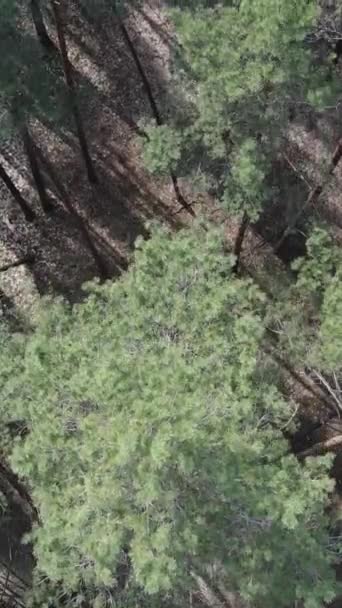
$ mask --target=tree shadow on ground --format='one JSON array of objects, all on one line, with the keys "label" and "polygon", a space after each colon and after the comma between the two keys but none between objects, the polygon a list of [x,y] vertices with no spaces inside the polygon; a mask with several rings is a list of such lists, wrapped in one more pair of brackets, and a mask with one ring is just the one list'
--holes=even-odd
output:
[{"label": "tree shadow on ground", "polygon": [[[267,185],[270,191],[270,195],[256,224],[255,228],[265,241],[273,245],[275,245],[285,229],[289,225],[300,209],[302,209],[308,195],[308,190],[306,184],[287,166],[283,160],[277,160],[273,162],[272,169],[267,178]],[[298,222],[294,231],[286,239],[277,253],[280,258],[287,264],[296,258],[305,255],[306,249],[306,236],[307,214],[303,214]]]},{"label": "tree shadow on ground", "polygon": [[[92,242],[105,266],[108,278],[118,276],[127,266],[137,235],[149,236],[144,223],[152,219],[168,223],[176,228],[183,223],[182,214],[175,214],[178,208],[169,180],[157,180],[144,170],[140,157],[140,147],[136,140],[137,122],[142,118],[152,116],[148,101],[132,58],[129,54],[115,19],[112,23],[89,24],[81,18],[76,3],[69,5],[68,33],[70,44],[70,57],[75,71],[81,109],[91,152],[99,179],[99,186],[91,186],[87,181],[77,139],[72,129],[64,129],[50,123],[42,116],[36,115],[32,124],[32,132],[41,154],[40,162],[46,176],[51,198],[55,207],[55,212],[48,216],[41,212],[24,155],[18,141],[6,157],[19,179],[25,181],[25,192],[38,216],[35,224],[27,225],[17,212],[14,222],[16,236],[6,229],[1,231],[4,243],[11,257],[25,254],[28,250],[35,252],[35,262],[31,269],[35,285],[41,294],[58,293],[74,301],[82,297],[82,284],[98,275],[98,269],[87,240]],[[154,51],[148,47],[148,41],[140,39],[139,35],[131,32],[153,87],[165,89],[163,71],[154,59]],[[74,35],[91,53],[91,64],[82,53],[77,58],[77,50],[72,41]],[[8,213],[13,215],[13,203],[7,200],[6,207]],[[106,73],[105,86],[101,86],[101,77]]]},{"label": "tree shadow on ground", "polygon": [[171,46],[177,45],[177,40],[175,34],[167,29],[166,30],[164,23],[161,23],[153,8],[148,1],[146,3],[147,6],[138,5],[137,9],[141,15],[148,25],[154,32],[166,45]]}]

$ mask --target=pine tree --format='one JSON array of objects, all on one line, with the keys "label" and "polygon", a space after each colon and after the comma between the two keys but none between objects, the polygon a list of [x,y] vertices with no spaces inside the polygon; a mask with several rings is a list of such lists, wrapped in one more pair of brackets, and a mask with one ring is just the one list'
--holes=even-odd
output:
[{"label": "pine tree", "polygon": [[342,340],[338,322],[341,297],[340,288],[340,279],[342,271],[342,258],[340,249],[333,241],[326,229],[316,226],[307,239],[307,252],[305,257],[299,258],[292,264],[295,280],[286,285],[276,285],[267,307],[267,321],[268,333],[276,349],[276,357],[282,359],[296,382],[305,382],[304,388],[308,391],[323,405],[329,416],[336,415],[340,416],[342,401],[340,396]]},{"label": "pine tree", "polygon": [[65,591],[89,586],[115,593],[117,569],[129,555],[129,582],[162,605],[165,595],[172,598],[193,588],[196,582],[209,593],[208,572],[215,572],[212,584],[257,607],[289,606],[296,601],[311,607],[332,599],[336,590],[327,515],[324,507],[333,485],[328,475],[329,462],[321,458],[301,464],[290,454],[282,430],[293,417],[292,405],[281,397],[262,351],[265,329],[265,298],[251,280],[239,279],[232,274],[233,256],[225,256],[222,230],[195,228],[172,235],[157,228],[150,240],[138,246],[133,267],[119,282],[89,286],[89,299],[73,308],[61,301],[44,307],[33,321],[35,329],[25,336],[19,335],[6,339],[0,355],[1,418],[4,425],[13,419],[24,419],[30,432],[13,446],[11,461],[13,469],[28,480],[43,524],[33,532],[34,549],[40,571],[55,583],[62,580]]},{"label": "pine tree", "polygon": [[171,164],[179,175],[186,177],[201,190],[209,190],[220,199],[224,208],[242,218],[241,229],[238,234],[236,252],[241,251],[246,221],[254,222],[271,196],[267,179],[275,159],[282,152],[291,108],[303,106],[322,107],[336,97],[338,84],[336,80],[327,78],[331,66],[329,61],[318,66],[307,40],[317,24],[319,16],[316,0],[283,2],[256,0],[237,2],[194,3],[190,0],[182,3],[169,2],[177,7],[172,12],[179,40],[174,56],[174,83],[172,92],[176,100],[170,110],[169,141],[177,139],[177,147],[170,158],[165,125],[156,129],[145,145],[149,168],[156,172],[163,162],[163,171]]},{"label": "pine tree", "polygon": [[[340,248],[332,239],[326,229],[316,227],[312,232],[307,242],[307,257],[296,260],[293,266],[298,273],[296,287],[311,315],[311,326],[315,322],[310,341],[306,341],[311,346],[307,357],[309,365],[316,366],[329,373],[335,372],[340,377],[342,366],[342,334],[339,321],[342,311],[342,256]],[[302,298],[305,293],[306,299]]]}]

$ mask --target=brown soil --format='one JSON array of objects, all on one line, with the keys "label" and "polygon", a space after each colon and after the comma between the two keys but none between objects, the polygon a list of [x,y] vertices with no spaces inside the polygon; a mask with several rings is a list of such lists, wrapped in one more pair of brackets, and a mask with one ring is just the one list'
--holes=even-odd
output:
[{"label": "brown soil", "polygon": [[[115,276],[125,269],[137,235],[146,233],[145,222],[152,219],[166,222],[173,227],[180,226],[186,219],[176,200],[171,181],[158,179],[147,172],[142,165],[138,122],[152,119],[151,108],[134,63],[115,19],[103,19],[90,23],[82,17],[76,0],[68,4],[67,27],[69,55],[74,69],[78,86],[87,91],[81,95],[81,109],[92,155],[100,183],[94,187],[88,183],[77,139],[71,131],[51,129],[37,119],[31,125],[35,140],[48,164],[45,169],[55,210],[49,217],[41,212],[20,142],[16,141],[1,152],[0,159],[23,194],[31,203],[39,218],[34,224],[27,224],[4,185],[0,184],[1,215],[0,222],[0,265],[8,264],[29,253],[35,254],[35,264],[8,270],[0,274],[0,290],[2,301],[20,308],[30,304],[36,293],[43,294],[54,292],[75,300],[81,296],[81,286],[99,273],[79,226],[82,222],[99,254],[109,276]],[[134,12],[126,19],[126,23],[157,99],[165,98],[165,87],[168,77],[167,65],[169,49],[167,42],[171,35],[169,26],[154,3],[146,2],[142,10]],[[65,203],[64,189],[75,213],[71,214]],[[51,36],[56,39],[52,29]]]}]

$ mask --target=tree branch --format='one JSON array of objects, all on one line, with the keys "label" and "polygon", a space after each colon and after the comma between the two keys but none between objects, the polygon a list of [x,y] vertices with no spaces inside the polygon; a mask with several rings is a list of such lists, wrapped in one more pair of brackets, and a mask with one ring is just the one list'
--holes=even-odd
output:
[{"label": "tree branch", "polygon": [[342,444],[342,434],[341,434],[322,442],[316,444],[310,448],[298,453],[297,456],[300,460],[310,456],[320,455],[333,450]]},{"label": "tree branch", "polygon": [[34,263],[35,259],[34,254],[30,254],[14,262],[1,266],[0,267],[0,272],[3,272],[16,267],[27,264],[27,265],[32,264]]}]

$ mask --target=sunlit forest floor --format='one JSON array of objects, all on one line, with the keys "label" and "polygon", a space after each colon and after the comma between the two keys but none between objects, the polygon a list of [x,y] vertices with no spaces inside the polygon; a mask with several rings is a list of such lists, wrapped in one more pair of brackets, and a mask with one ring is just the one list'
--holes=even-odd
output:
[{"label": "sunlit forest floor", "polygon": [[[68,45],[70,57],[80,92],[81,108],[92,155],[99,178],[99,185],[91,186],[88,182],[75,134],[65,128],[53,130],[37,120],[32,123],[36,143],[41,154],[55,211],[49,217],[41,213],[20,142],[15,140],[1,152],[2,160],[13,180],[38,214],[38,221],[27,225],[2,182],[0,186],[2,212],[0,222],[0,267],[32,253],[35,257],[34,264],[11,269],[1,274],[0,287],[4,299],[12,300],[17,307],[30,300],[30,292],[61,294],[72,299],[79,297],[81,284],[97,275],[97,268],[80,230],[80,221],[84,224],[110,276],[115,276],[126,268],[131,249],[138,234],[145,234],[144,223],[148,220],[160,220],[176,228],[185,218],[174,196],[171,180],[153,177],[143,168],[138,123],[143,119],[152,120],[151,110],[133,60],[128,51],[117,23],[113,20],[89,23],[86,18],[81,17],[76,2],[70,2],[68,9]],[[165,98],[165,83],[168,77],[167,65],[168,53],[168,25],[157,8],[147,3],[143,10],[133,13],[126,25],[140,55],[156,99]],[[69,213],[65,203],[66,195],[78,217]]]}]

